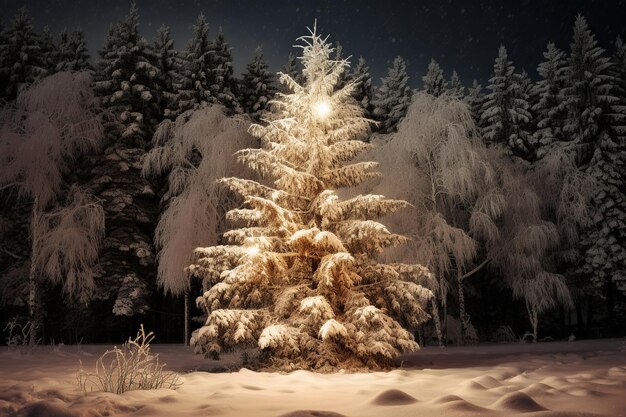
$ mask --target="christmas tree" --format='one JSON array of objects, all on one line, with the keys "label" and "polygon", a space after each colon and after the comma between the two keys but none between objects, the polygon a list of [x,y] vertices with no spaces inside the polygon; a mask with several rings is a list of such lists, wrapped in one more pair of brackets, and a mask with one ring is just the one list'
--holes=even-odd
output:
[{"label": "christmas tree", "polygon": [[380,195],[360,195],[343,201],[337,189],[358,185],[379,174],[372,171],[378,164],[371,162],[349,163],[357,154],[371,146],[359,139],[368,133],[370,121],[364,118],[361,107],[351,95],[357,83],[350,82],[340,90],[335,86],[349,63],[330,59],[333,49],[313,30],[309,36],[303,37],[302,56],[304,82],[301,86],[289,75],[280,73],[280,81],[292,90],[291,94],[278,94],[264,125],[251,125],[250,132],[261,141],[262,148],[238,151],[238,160],[267,180],[262,183],[233,177],[220,180],[224,185],[244,198],[244,208],[233,209],[226,215],[236,228],[223,234],[226,245],[195,249],[196,262],[187,269],[192,275],[202,279],[204,293],[196,302],[207,313],[206,324],[194,332],[191,341],[197,352],[214,357],[237,346],[259,346],[263,365],[283,370],[304,369],[327,371],[338,369],[381,369],[389,367],[399,354],[419,349],[411,334],[401,326],[415,327],[430,318],[423,308],[434,295],[425,287],[433,281],[433,275],[422,265],[378,264],[375,256],[387,247],[402,243],[407,239],[391,232],[382,224],[372,220],[406,206],[406,201],[386,199]]}]

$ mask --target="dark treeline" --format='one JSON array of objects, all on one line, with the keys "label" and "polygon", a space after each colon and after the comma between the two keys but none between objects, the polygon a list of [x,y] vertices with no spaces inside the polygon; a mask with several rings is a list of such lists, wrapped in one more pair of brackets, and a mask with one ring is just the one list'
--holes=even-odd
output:
[{"label": "dark treeline", "polygon": [[[0,29],[0,100],[3,107],[11,107],[20,93],[33,83],[60,71],[86,71],[93,76],[93,89],[101,107],[105,139],[98,151],[86,153],[77,158],[75,168],[65,174],[61,195],[69,194],[72,185],[77,184],[101,202],[106,220],[98,263],[93,269],[95,288],[85,297],[68,296],[61,286],[39,277],[45,273],[31,268],[31,217],[33,201],[23,198],[6,184],[0,190],[0,275],[2,324],[16,314],[28,318],[28,304],[34,304],[29,318],[41,323],[40,336],[47,342],[84,343],[117,341],[134,333],[140,322],[155,330],[160,342],[183,340],[183,299],[177,294],[164,294],[157,284],[158,247],[154,243],[155,227],[171,196],[171,182],[163,176],[151,179],[141,174],[144,157],[154,146],[153,135],[162,121],[185,117],[208,104],[221,104],[230,115],[246,114],[258,122],[275,93],[282,91],[258,48],[240,77],[234,76],[232,51],[221,31],[212,35],[202,13],[197,19],[187,46],[176,48],[167,27],[161,27],[150,42],[139,33],[138,8],[134,4],[125,19],[112,25],[93,66],[81,30],[70,30],[54,35],[45,28],[37,32],[25,8]],[[565,276],[575,300],[575,311],[558,310],[542,322],[542,333],[563,338],[573,332],[578,337],[623,336],[626,322],[626,45],[619,37],[608,51],[599,47],[583,16],[576,19],[570,46],[548,44],[538,66],[539,80],[533,80],[510,61],[505,46],[500,46],[488,85],[463,86],[456,71],[446,78],[443,70],[433,59],[422,79],[425,93],[453,96],[466,103],[487,146],[505,147],[511,158],[522,160],[528,170],[555,155],[598,183],[585,224],[577,225],[577,244],[552,259],[552,268]],[[377,134],[394,132],[406,113],[413,93],[403,58],[397,57],[378,86],[373,84],[365,59],[360,57],[338,86],[356,80],[360,82],[354,94],[367,116],[376,121]],[[499,285],[497,273],[485,271],[467,286],[467,309],[482,340],[488,340],[495,325],[510,324],[518,334],[528,329],[523,303],[512,303],[508,290]],[[282,71],[301,81],[299,61],[291,55]],[[561,219],[568,215],[555,209],[545,215]],[[29,277],[39,284],[36,293],[29,291]],[[337,44],[335,59],[343,59],[343,49]]]}]

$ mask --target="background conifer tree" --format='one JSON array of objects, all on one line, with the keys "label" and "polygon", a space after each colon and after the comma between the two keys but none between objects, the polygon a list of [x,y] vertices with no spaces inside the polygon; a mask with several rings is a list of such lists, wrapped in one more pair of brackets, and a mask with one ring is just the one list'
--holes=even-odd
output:
[{"label": "background conifer tree", "polygon": [[4,79],[3,90],[0,95],[8,101],[14,100],[19,92],[30,84],[47,74],[43,55],[41,50],[40,37],[34,30],[33,24],[26,8],[22,7],[15,16],[10,25],[4,33],[0,47],[0,77]]},{"label": "background conifer tree", "polygon": [[531,122],[530,106],[527,100],[524,81],[524,77],[516,72],[512,62],[508,60],[507,50],[504,46],[500,46],[495,62],[493,75],[487,87],[490,91],[485,97],[481,118],[484,138],[488,143],[505,145],[512,154],[527,159],[533,159],[535,152],[531,137],[524,127]]},{"label": "background conifer tree", "polygon": [[437,97],[445,91],[447,87],[447,83],[444,77],[443,71],[437,62],[432,58],[428,66],[427,72],[422,78],[424,91],[428,94],[433,95]]},{"label": "background conifer tree", "polygon": [[268,67],[263,56],[262,49],[258,46],[251,61],[246,67],[246,69],[242,76],[239,91],[239,98],[243,110],[249,114],[253,119],[258,121],[267,108],[270,100],[272,100],[276,92],[275,79],[274,75],[268,71]]},{"label": "background conifer tree", "polygon": [[400,57],[396,57],[391,68],[389,68],[387,76],[382,79],[381,85],[376,91],[373,101],[374,111],[373,110],[374,119],[379,122],[379,131],[382,133],[388,133],[394,131],[400,121],[405,115],[411,100],[412,91],[408,83],[408,76],[406,70],[406,62]]}]

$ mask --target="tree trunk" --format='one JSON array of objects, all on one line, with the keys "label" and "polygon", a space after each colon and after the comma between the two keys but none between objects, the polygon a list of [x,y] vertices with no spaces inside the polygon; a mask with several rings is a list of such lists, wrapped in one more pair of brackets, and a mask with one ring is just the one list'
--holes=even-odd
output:
[{"label": "tree trunk", "polygon": [[442,332],[443,336],[443,340],[444,346],[446,346],[448,341],[447,336],[447,332],[448,328],[447,323],[447,304],[446,300],[444,300],[443,309],[443,330]]},{"label": "tree trunk", "polygon": [[37,231],[37,222],[39,215],[39,207],[38,200],[36,197],[33,203],[31,223],[31,263],[29,271],[29,295],[28,299],[29,317],[29,322],[30,330],[28,343],[31,347],[37,343],[37,330],[38,326],[37,307],[37,286],[36,267],[33,261],[36,253]]},{"label": "tree trunk", "polygon": [[190,339],[189,335],[190,325],[190,299],[189,290],[186,290],[184,294],[184,345],[189,347]]},{"label": "tree trunk", "polygon": [[[608,336],[613,337],[615,336],[615,324],[616,322],[614,304],[614,297],[613,286],[610,278],[606,278],[605,285],[605,297],[606,303],[608,331],[609,331]],[[607,329],[603,329],[605,333]]]},{"label": "tree trunk", "polygon": [[464,296],[463,281],[462,276],[460,271],[457,271],[458,299],[459,297],[459,318],[461,326],[461,342],[464,346],[467,342],[468,325],[469,321],[465,308],[465,301]]},{"label": "tree trunk", "polygon": [[532,328],[533,343],[537,343],[538,327],[538,314],[535,308],[534,308],[526,302],[527,313],[528,312]]},{"label": "tree trunk", "polygon": [[[587,312],[587,319],[586,324],[585,326],[588,331],[588,335],[592,327],[591,327],[593,323],[593,296],[589,295],[587,298],[588,307]],[[594,335],[594,337],[598,337],[596,336]]]},{"label": "tree trunk", "polygon": [[419,325],[415,331],[414,334],[414,336],[417,340],[419,347],[421,347],[425,346],[424,338],[424,334],[423,325]]},{"label": "tree trunk", "polygon": [[439,315],[438,310],[437,302],[434,296],[431,300],[431,305],[432,309],[433,319],[435,326],[438,342],[438,343],[440,347],[444,347],[444,343],[441,328],[441,324]]},{"label": "tree trunk", "polygon": [[582,300],[576,304],[576,309],[577,327],[579,336],[579,338],[581,334],[583,334],[584,327],[583,316],[583,311]]}]

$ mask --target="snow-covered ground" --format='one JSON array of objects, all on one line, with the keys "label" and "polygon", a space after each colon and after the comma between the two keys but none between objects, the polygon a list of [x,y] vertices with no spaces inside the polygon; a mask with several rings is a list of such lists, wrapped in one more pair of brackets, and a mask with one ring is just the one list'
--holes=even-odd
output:
[{"label": "snow-covered ground", "polygon": [[158,345],[153,347],[170,369],[181,373],[183,385],[177,390],[134,391],[119,395],[104,393],[81,394],[76,383],[76,373],[80,359],[88,369],[108,346],[82,346],[40,347],[34,353],[25,355],[0,347],[0,416],[59,417],[143,416],[174,417],[182,416],[295,417],[382,416],[386,417],[419,416],[527,416],[531,417],[598,416],[626,416],[626,340],[609,340],[480,346],[440,349],[430,347],[402,359],[402,368],[390,372],[318,374],[302,371],[285,374],[248,371],[213,373],[214,367],[228,367],[230,358],[221,363],[203,359],[182,346]]}]

